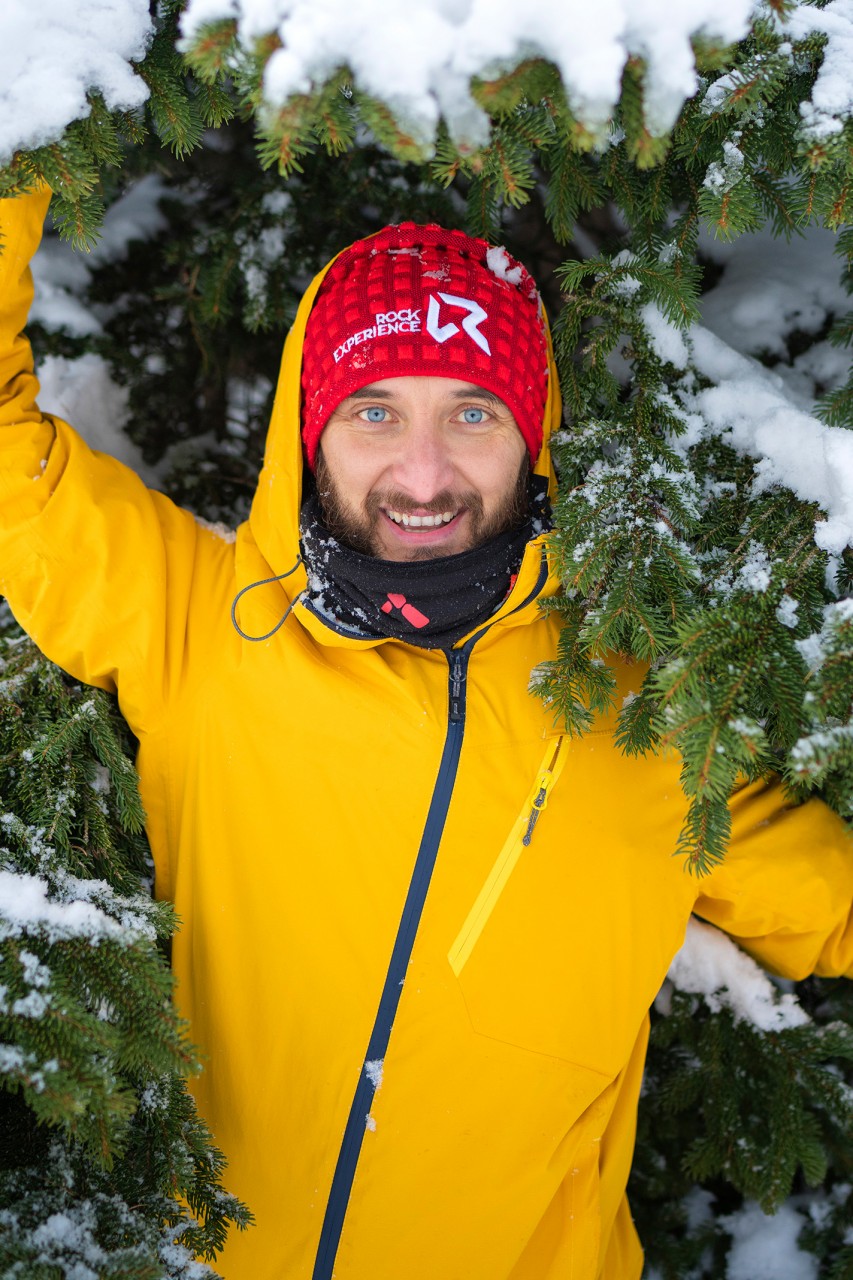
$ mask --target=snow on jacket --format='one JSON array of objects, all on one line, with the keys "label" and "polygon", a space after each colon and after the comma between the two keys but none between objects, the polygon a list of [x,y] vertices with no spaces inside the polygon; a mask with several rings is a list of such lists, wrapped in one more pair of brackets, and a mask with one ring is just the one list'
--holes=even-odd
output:
[{"label": "snow on jacket", "polygon": [[[241,640],[229,617],[239,589],[290,569],[296,561],[302,460],[298,430],[300,352],[312,284],[286,344],[266,456],[250,518],[230,544],[37,408],[29,347],[20,335],[31,296],[27,262],[38,238],[46,201],[33,197],[0,203],[5,250],[0,261],[0,426],[5,436],[0,484],[0,590],[44,652],[82,681],[115,691],[140,744],[138,762],[160,895],[174,900],[183,925],[173,948],[179,1005],[207,1062],[193,1090],[229,1161],[226,1182],[255,1211],[257,1226],[230,1239],[218,1265],[229,1280],[628,1280],[640,1276],[642,1257],[625,1197],[651,1004],[694,911],[738,938],[752,954],[782,974],[837,973],[853,969],[853,935],[845,930],[853,889],[853,857],[841,822],[818,802],[788,810],[776,787],[749,786],[733,800],[735,838],[725,863],[706,879],[692,878],[672,853],[685,809],[674,759],[623,757],[606,718],[579,741],[565,737],[527,683],[532,667],[555,654],[559,622],[538,607],[556,588],[542,535],[530,542],[513,592],[492,619],[448,653],[344,635],[300,599],[304,571],[246,594],[238,607],[243,630],[262,635],[297,601],[282,629],[260,645]],[[549,403],[539,472],[551,476],[547,436],[560,417],[556,394]],[[625,663],[618,668],[622,697],[640,677]]]}]

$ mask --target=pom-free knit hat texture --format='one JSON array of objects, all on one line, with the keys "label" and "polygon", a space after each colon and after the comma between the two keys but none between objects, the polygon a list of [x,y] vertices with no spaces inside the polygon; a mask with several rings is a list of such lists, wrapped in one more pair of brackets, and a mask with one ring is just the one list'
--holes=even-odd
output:
[{"label": "pom-free knit hat texture", "polygon": [[540,450],[548,380],[547,348],[540,298],[530,274],[503,249],[456,231],[404,222],[352,245],[335,260],[324,278],[308,320],[303,351],[302,393],[302,433],[309,465],[314,468],[321,432],[340,401],[372,382],[400,376],[440,376],[472,382],[502,398],[512,412],[534,463]]}]

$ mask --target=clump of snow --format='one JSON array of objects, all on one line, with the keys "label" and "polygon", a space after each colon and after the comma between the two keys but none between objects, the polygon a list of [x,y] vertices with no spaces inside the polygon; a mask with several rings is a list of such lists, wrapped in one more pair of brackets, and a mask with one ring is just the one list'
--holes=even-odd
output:
[{"label": "clump of snow", "polygon": [[785,33],[798,42],[814,32],[824,34],[827,38],[822,65],[817,77],[810,101],[800,105],[804,136],[810,141],[820,141],[841,132],[853,109],[853,83],[849,70],[853,62],[853,0],[833,0],[823,8],[800,3],[781,26]]},{"label": "clump of snow", "polygon": [[739,570],[734,583],[735,589],[741,589],[756,594],[763,594],[770,586],[772,570],[766,551],[761,545],[755,542],[750,542],[745,560]]},{"label": "clump of snow", "polygon": [[18,959],[21,965],[24,979],[29,986],[42,988],[49,985],[51,976],[50,971],[34,953],[21,949],[18,955]]},{"label": "clump of snow", "polygon": [[[826,427],[813,414],[816,398],[842,383],[849,369],[849,351],[819,336],[792,360],[788,349],[792,334],[821,335],[835,318],[848,312],[849,302],[835,249],[838,238],[821,228],[810,228],[787,244],[768,230],[740,236],[733,244],[722,244],[704,236],[700,249],[724,268],[722,277],[701,299],[702,322],[683,333],[674,329],[651,302],[639,310],[653,351],[686,374],[675,390],[675,411],[685,429],[670,443],[681,455],[704,439],[719,438],[739,453],[756,459],[754,486],[756,494],[777,486],[789,489],[801,500],[818,504],[827,515],[815,522],[815,544],[835,558],[853,541],[853,434],[841,428]],[[718,591],[742,587],[763,590],[761,572],[750,575],[743,570],[739,582],[717,582]],[[783,605],[786,625],[795,625],[791,604]],[[752,356],[773,360],[772,370]]]},{"label": "clump of snow", "polygon": [[271,225],[260,230],[251,240],[247,238],[237,242],[240,252],[239,265],[250,301],[261,307],[265,304],[268,290],[268,278],[270,270],[282,261],[285,250],[285,240],[284,229],[279,225]]},{"label": "clump of snow", "polygon": [[798,602],[789,595],[784,594],[776,611],[777,620],[783,625],[791,629],[796,628],[798,620]]},{"label": "clump of snow", "polygon": [[158,1251],[161,1262],[168,1268],[168,1275],[174,1277],[178,1280],[215,1280],[216,1274],[206,1265],[193,1259],[191,1252],[184,1246],[175,1241],[162,1241],[159,1246]]},{"label": "clump of snow", "polygon": [[721,161],[712,163],[708,168],[702,184],[716,195],[721,196],[732,190],[742,175],[745,159],[742,151],[730,140],[723,140],[723,156]]},{"label": "clump of snow", "polygon": [[483,145],[488,139],[488,118],[470,95],[471,77],[497,75],[528,57],[543,56],[558,66],[574,113],[602,137],[619,98],[623,68],[632,55],[646,63],[646,120],[652,132],[663,133],[672,126],[685,99],[697,91],[698,81],[691,38],[699,33],[730,43],[742,38],[749,29],[752,0],[694,0],[687,6],[664,5],[663,0],[607,0],[594,6],[571,0],[556,6],[552,0],[530,0],[523,6],[489,0],[412,0],[404,7],[390,7],[382,0],[366,0],[355,6],[348,0],[190,0],[182,21],[182,32],[189,42],[206,22],[237,18],[239,40],[249,48],[257,38],[275,32],[282,44],[267,63],[264,94],[271,105],[284,102],[291,94],[308,92],[340,66],[349,66],[359,87],[386,103],[422,142],[432,142],[440,114],[444,116],[453,138],[470,145]]},{"label": "clump of snow", "polygon": [[109,794],[112,788],[111,780],[109,770],[104,766],[100,764],[96,764],[93,771],[93,775],[89,784],[92,789],[97,795],[104,796]]},{"label": "clump of snow", "polygon": [[378,1090],[381,1086],[383,1078],[384,1068],[384,1059],[374,1059],[365,1061],[364,1068],[366,1074],[374,1090]]},{"label": "clump of snow", "polygon": [[107,1260],[105,1252],[97,1242],[97,1223],[94,1205],[85,1201],[82,1205],[70,1207],[66,1212],[54,1213],[32,1232],[31,1240],[39,1254],[39,1260],[47,1263],[70,1259],[75,1280],[97,1280],[102,1267]]},{"label": "clump of snow", "polygon": [[799,1249],[797,1241],[805,1220],[790,1204],[783,1204],[775,1215],[767,1216],[755,1203],[746,1203],[742,1209],[720,1220],[733,1239],[726,1262],[726,1280],[818,1280],[818,1261],[816,1257]]},{"label": "clump of snow", "polygon": [[679,991],[701,995],[714,1013],[726,1007],[734,1016],[736,1021],[746,1021],[763,1031],[778,1031],[806,1024],[810,1019],[792,994],[780,994],[766,975],[752,959],[739,949],[731,939],[713,927],[691,919],[688,926],[685,942],[671,963],[668,978]]},{"label": "clump of snow", "polygon": [[796,773],[801,777],[818,779],[826,771],[826,760],[853,744],[853,725],[845,724],[819,730],[798,739],[789,752],[789,760]]},{"label": "clump of snow", "polygon": [[678,369],[685,369],[689,359],[689,351],[684,333],[669,321],[654,302],[649,302],[641,310],[641,318],[655,355],[664,362],[671,364]]},{"label": "clump of snow", "polygon": [[47,882],[40,877],[0,870],[0,938],[19,937],[34,931],[45,934],[50,941],[84,936],[94,944],[103,939],[112,939],[129,946],[143,938],[153,941],[156,935],[153,925],[143,912],[132,911],[122,904],[120,919],[115,919],[97,904],[98,900],[115,907],[121,902],[105,882],[79,880],[69,876],[65,877],[66,900],[58,901],[50,896]]},{"label": "clump of snow", "polygon": [[57,139],[70,122],[88,116],[87,90],[99,91],[109,109],[136,109],[148,96],[147,86],[131,64],[143,57],[153,31],[148,0],[74,0],[7,0],[0,8],[0,163],[7,163],[17,149],[31,149]]},{"label": "clump of snow", "polygon": [[[642,287],[640,280],[633,276],[627,274],[611,282],[610,289],[616,296],[623,297],[627,299],[635,296]],[[629,265],[637,260],[637,255],[625,248],[615,255],[612,260],[612,265],[618,267]]]},{"label": "clump of snow", "polygon": [[820,631],[795,642],[796,647],[810,671],[816,671],[823,665],[827,652],[827,647],[833,639],[838,627],[853,620],[853,599],[844,599],[825,606],[823,612],[823,623]]},{"label": "clump of snow", "polygon": [[780,376],[738,353],[708,330],[696,325],[690,332],[694,366],[713,384],[684,396],[685,407],[705,423],[710,434],[718,436],[741,453],[758,458],[755,470],[755,491],[760,492],[778,485],[789,489],[803,501],[818,503],[827,513],[827,518],[815,521],[815,541],[821,549],[837,554],[853,542],[853,434],[843,429],[828,427],[793,404]]},{"label": "clump of snow", "polygon": [[523,268],[517,264],[513,267],[510,266],[510,259],[506,250],[500,246],[493,246],[487,250],[486,258],[489,270],[498,278],[504,280],[512,285],[518,285],[521,281],[523,274]]}]

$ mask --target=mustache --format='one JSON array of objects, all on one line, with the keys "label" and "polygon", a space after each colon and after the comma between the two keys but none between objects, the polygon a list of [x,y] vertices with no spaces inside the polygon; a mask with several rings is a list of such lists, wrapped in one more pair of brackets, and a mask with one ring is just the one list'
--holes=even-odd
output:
[{"label": "mustache", "polygon": [[457,493],[445,489],[426,502],[416,502],[408,495],[399,491],[372,491],[367,497],[364,504],[366,513],[371,521],[375,521],[383,509],[390,509],[401,514],[422,514],[439,515],[448,511],[456,513],[464,509],[472,515],[475,521],[483,516],[483,500],[477,492]]}]

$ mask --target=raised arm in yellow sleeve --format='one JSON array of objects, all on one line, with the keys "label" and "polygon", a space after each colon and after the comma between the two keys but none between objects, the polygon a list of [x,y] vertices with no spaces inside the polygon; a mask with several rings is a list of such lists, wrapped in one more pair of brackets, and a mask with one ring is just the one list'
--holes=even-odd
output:
[{"label": "raised arm in yellow sleeve", "polygon": [[724,862],[703,882],[695,907],[696,913],[727,932],[761,963],[783,976],[800,979],[810,974],[853,976],[853,841],[843,821],[818,799],[796,807],[786,802],[782,785],[778,782],[750,784],[736,793],[731,803],[733,830],[731,845]]},{"label": "raised arm in yellow sleeve", "polygon": [[162,708],[175,672],[183,666],[191,583],[200,573],[199,542],[216,541],[161,494],[148,490],[135,473],[111,457],[92,450],[68,424],[39,412],[31,349],[23,331],[33,292],[29,261],[39,243],[49,192],[0,200],[0,590],[19,621],[47,656],[84,682],[119,692],[124,713],[137,732],[146,730]]},{"label": "raised arm in yellow sleeve", "polygon": [[33,372],[33,360],[30,345],[23,331],[33,296],[32,278],[29,264],[41,238],[43,223],[51,193],[44,188],[35,194],[0,201],[0,427],[3,437],[3,458],[0,464],[0,510],[4,527],[35,515],[43,499],[32,481],[40,480],[54,437],[53,423],[43,418],[36,403],[38,384]]}]

